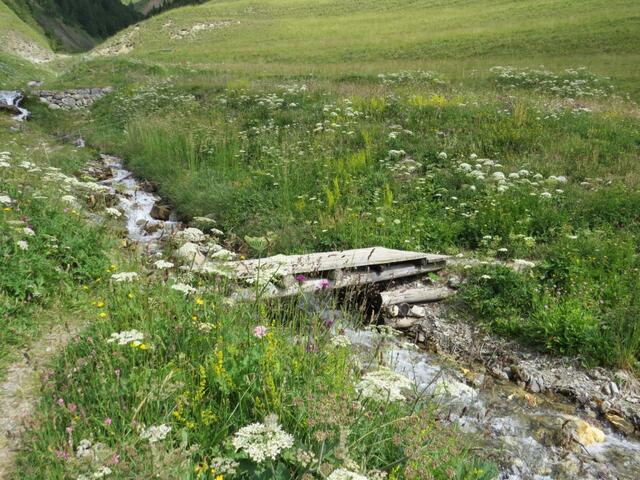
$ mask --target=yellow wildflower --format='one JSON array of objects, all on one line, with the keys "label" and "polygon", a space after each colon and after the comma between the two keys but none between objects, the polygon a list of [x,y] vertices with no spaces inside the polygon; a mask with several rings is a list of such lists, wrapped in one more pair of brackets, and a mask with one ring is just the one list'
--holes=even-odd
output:
[{"label": "yellow wildflower", "polygon": [[100,312],[98,316],[101,318],[105,318],[107,317],[107,313],[105,312]]},{"label": "yellow wildflower", "polygon": [[199,296],[195,301],[197,305],[204,305],[204,299],[200,298]]}]

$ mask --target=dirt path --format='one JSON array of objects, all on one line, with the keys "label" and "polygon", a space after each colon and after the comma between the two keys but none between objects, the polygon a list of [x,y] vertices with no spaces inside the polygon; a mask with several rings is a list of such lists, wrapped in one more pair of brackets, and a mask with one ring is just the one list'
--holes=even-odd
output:
[{"label": "dirt path", "polygon": [[15,455],[19,447],[23,434],[27,430],[40,398],[40,377],[46,369],[54,356],[61,351],[82,328],[82,323],[75,324],[53,325],[50,330],[22,352],[22,359],[12,364],[8,367],[6,376],[0,385],[0,443],[0,479],[10,479],[13,471]]}]

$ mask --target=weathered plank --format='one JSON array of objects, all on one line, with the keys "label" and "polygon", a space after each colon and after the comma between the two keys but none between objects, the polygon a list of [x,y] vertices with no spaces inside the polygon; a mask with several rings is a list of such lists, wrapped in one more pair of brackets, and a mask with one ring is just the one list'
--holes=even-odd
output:
[{"label": "weathered plank", "polygon": [[385,291],[380,294],[382,302],[382,306],[387,306],[405,303],[415,303],[439,301],[450,297],[455,294],[455,291],[446,287],[440,287],[436,288],[432,287],[420,287],[418,288],[406,289]]},{"label": "weathered plank", "polygon": [[260,259],[254,259],[235,262],[229,262],[225,265],[240,279],[253,279],[260,275],[273,276],[281,276],[328,272],[329,271],[353,269],[370,266],[381,266],[399,263],[416,262],[437,266],[441,268],[445,266],[446,256],[390,249],[382,247],[373,247],[360,249],[286,256],[281,255]]}]

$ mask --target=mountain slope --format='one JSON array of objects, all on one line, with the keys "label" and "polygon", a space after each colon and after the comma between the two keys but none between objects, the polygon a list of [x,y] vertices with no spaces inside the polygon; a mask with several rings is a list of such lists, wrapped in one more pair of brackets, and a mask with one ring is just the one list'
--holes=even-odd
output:
[{"label": "mountain slope", "polygon": [[40,63],[48,61],[53,58],[53,54],[43,33],[34,26],[26,23],[11,9],[2,1],[0,1],[0,52],[17,57],[21,57],[36,63]]},{"label": "mountain slope", "polygon": [[258,4],[248,0],[209,2],[200,6],[179,8],[144,21],[138,30],[117,35],[110,43],[115,44],[126,35],[131,47],[128,51],[132,56],[166,62],[220,64],[251,68],[278,65],[305,71],[343,66],[346,71],[353,62],[361,64],[395,63],[399,64],[465,61],[466,66],[475,61],[497,62],[526,59],[527,63],[568,59],[589,63],[607,62],[637,70],[628,59],[637,59],[638,53],[634,45],[640,44],[640,4],[634,0],[531,0],[523,1],[467,0],[449,1],[423,0],[320,1],[300,0],[269,0]]},{"label": "mountain slope", "polygon": [[131,7],[125,6],[118,0],[102,0],[98,2],[91,0],[4,0],[7,5],[25,22],[43,31],[54,45],[68,51],[84,51],[93,47],[99,39],[103,39],[111,35],[142,18],[142,16]]}]

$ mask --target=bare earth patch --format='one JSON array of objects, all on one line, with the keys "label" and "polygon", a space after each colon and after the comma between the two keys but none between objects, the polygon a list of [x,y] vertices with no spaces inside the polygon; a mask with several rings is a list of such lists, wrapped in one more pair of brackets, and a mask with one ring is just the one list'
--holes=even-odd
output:
[{"label": "bare earth patch", "polygon": [[82,324],[76,324],[53,325],[47,333],[22,352],[24,357],[8,367],[6,376],[0,387],[0,444],[0,478],[8,478],[14,466],[14,458],[20,446],[22,435],[28,428],[40,396],[40,378],[45,372],[52,358],[64,348],[69,342],[82,329]]}]

